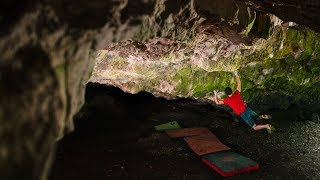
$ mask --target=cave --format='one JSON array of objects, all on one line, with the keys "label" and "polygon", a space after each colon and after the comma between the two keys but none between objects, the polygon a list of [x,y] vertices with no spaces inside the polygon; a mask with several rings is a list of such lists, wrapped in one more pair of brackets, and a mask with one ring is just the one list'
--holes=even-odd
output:
[{"label": "cave", "polygon": [[[14,0],[0,2],[0,122],[0,179],[48,179],[52,180],[77,179],[220,179],[220,175],[205,165],[183,139],[172,139],[164,132],[158,131],[153,127],[176,120],[182,128],[205,127],[234,152],[241,154],[260,163],[258,170],[233,176],[234,179],[282,178],[319,179],[320,125],[320,29],[319,2],[312,0],[299,1],[271,0],[142,0],[135,1],[123,0],[66,1],[62,0],[49,1],[27,0],[22,3]],[[228,96],[224,91],[227,86],[239,90],[244,101],[243,107],[250,107],[259,114],[269,114],[269,120],[257,119],[256,124],[271,124],[274,131],[256,131],[246,124],[246,119],[226,105],[218,105]]]},{"label": "cave", "polygon": [[[140,92],[136,94],[129,94],[116,87],[90,83],[86,89],[86,103],[75,117],[75,131],[66,135],[59,143],[49,179],[147,179],[151,178],[166,179],[217,179],[222,178],[199,161],[199,157],[192,152],[183,139],[172,140],[164,133],[157,132],[153,127],[169,120],[177,120],[182,127],[208,127],[226,145],[245,155],[253,158],[264,166],[259,171],[237,176],[234,179],[255,179],[260,177],[279,178],[297,178],[316,177],[317,166],[315,157],[319,148],[318,131],[318,123],[301,120],[299,108],[292,106],[286,110],[275,109],[269,112],[273,115],[272,123],[276,123],[277,131],[270,136],[265,132],[255,132],[249,129],[245,123],[239,118],[230,113],[226,113],[225,109],[215,107],[210,103],[205,103],[187,98],[181,98],[173,100],[167,100],[163,98],[158,98],[147,92]],[[296,168],[304,166],[302,171]]]}]

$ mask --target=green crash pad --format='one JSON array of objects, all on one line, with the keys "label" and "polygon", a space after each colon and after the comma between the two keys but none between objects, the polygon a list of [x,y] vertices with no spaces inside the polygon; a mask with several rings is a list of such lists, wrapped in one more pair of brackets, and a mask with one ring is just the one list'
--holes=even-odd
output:
[{"label": "green crash pad", "polygon": [[177,129],[181,128],[177,122],[175,121],[171,121],[173,122],[169,122],[164,124],[158,125],[154,127],[156,130],[161,131],[172,129]]},{"label": "green crash pad", "polygon": [[202,161],[207,165],[216,171],[221,175],[224,177],[226,177],[245,172],[249,171],[256,170],[259,168],[259,164],[256,162],[248,158],[236,153],[232,152],[217,152],[219,153],[208,154],[202,157]]}]

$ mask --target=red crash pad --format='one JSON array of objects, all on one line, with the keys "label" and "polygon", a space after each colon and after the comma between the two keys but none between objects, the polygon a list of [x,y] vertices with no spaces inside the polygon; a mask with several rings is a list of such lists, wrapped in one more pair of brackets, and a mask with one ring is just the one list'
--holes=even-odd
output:
[{"label": "red crash pad", "polygon": [[166,130],[166,134],[167,133],[169,137],[173,138],[186,137],[199,135],[212,134],[210,130],[207,128],[199,127],[197,128],[186,128],[180,129]]},{"label": "red crash pad", "polygon": [[217,152],[219,153],[210,154],[203,156],[202,161],[217,172],[224,177],[226,177],[241,173],[259,169],[259,164],[256,162],[248,158],[236,153],[232,152]]},{"label": "red crash pad", "polygon": [[217,137],[213,134],[211,132],[206,134],[188,137],[184,138],[184,139],[188,144],[194,152],[200,156],[202,155],[220,151],[228,150],[231,149],[227,146],[221,143]]}]

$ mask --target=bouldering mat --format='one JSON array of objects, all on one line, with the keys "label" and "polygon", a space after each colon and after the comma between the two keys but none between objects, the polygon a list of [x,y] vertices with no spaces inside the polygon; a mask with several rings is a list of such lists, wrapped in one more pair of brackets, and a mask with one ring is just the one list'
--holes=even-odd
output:
[{"label": "bouldering mat", "polygon": [[176,129],[181,128],[177,122],[176,121],[172,121],[172,122],[165,123],[160,125],[154,126],[155,129],[159,131],[162,131],[172,129]]},{"label": "bouldering mat", "polygon": [[166,130],[166,134],[167,133],[169,137],[173,138],[186,137],[198,135],[204,135],[210,133],[211,135],[211,131],[207,128],[199,127],[195,127],[197,128],[184,128],[180,129]]},{"label": "bouldering mat", "polygon": [[226,177],[234,175],[241,173],[259,169],[259,164],[256,162],[248,158],[236,153],[232,152],[216,152],[218,153],[208,154],[203,156],[202,159],[203,162],[224,177]]},{"label": "bouldering mat", "polygon": [[219,140],[215,135],[210,132],[206,134],[188,137],[184,138],[184,139],[188,144],[194,152],[200,156],[202,155],[220,151],[229,150],[230,148],[219,141]]}]

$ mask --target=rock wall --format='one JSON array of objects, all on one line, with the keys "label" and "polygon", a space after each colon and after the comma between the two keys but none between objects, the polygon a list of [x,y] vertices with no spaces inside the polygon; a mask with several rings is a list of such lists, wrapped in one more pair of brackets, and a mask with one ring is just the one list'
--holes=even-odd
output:
[{"label": "rock wall", "polygon": [[1,106],[0,120],[2,125],[0,133],[1,141],[0,152],[1,179],[16,179],[23,177],[34,179],[38,179],[42,176],[42,172],[46,173],[49,163],[51,154],[55,141],[65,133],[73,129],[72,117],[79,109],[83,103],[84,91],[86,80],[89,76],[91,71],[92,57],[89,52],[93,49],[93,44],[94,34],[89,32],[74,35],[64,26],[60,26],[59,22],[51,9],[43,7],[22,17],[11,32],[1,39],[0,45],[1,53],[1,79],[0,83],[1,93]]},{"label": "rock wall", "polygon": [[280,18],[285,21],[293,21],[299,24],[307,26],[319,32],[320,30],[320,15],[319,17],[320,11],[320,1],[314,0],[259,0],[235,0],[239,2],[244,2],[250,7],[257,10],[264,12],[272,13]]},{"label": "rock wall", "polygon": [[[131,24],[132,21],[139,22],[140,15],[132,17],[124,22],[120,22],[119,11],[124,9],[123,4],[128,2],[114,4],[109,13],[103,14],[107,10],[105,6],[99,6],[103,2],[96,1],[79,3],[71,1],[56,1],[52,4],[48,3],[39,3],[31,8],[17,8],[26,11],[11,19],[5,17],[14,13],[1,14],[5,21],[1,21],[0,54],[0,139],[0,179],[46,179],[51,163],[51,158],[54,151],[55,144],[58,139],[62,138],[64,134],[73,130],[73,117],[83,105],[85,87],[93,68],[96,50],[111,42],[123,40],[133,36],[138,29],[136,24]],[[91,22],[83,22],[81,18],[83,14],[73,8],[81,9],[88,6],[93,7],[89,11],[100,10],[102,22],[95,24],[90,18],[98,18],[94,15],[88,17]],[[65,11],[69,8],[75,11]],[[12,4],[8,8],[15,8]]]},{"label": "rock wall", "polygon": [[[147,91],[157,96],[161,96],[170,99],[180,97],[185,97],[199,99],[206,99],[215,88],[221,91],[228,85],[235,87],[235,82],[231,71],[239,70],[243,83],[243,97],[261,111],[265,111],[272,108],[280,108],[285,109],[294,104],[312,111],[320,111],[319,103],[320,98],[319,93],[319,67],[320,49],[319,40],[320,34],[307,28],[302,27],[290,22],[284,22],[273,15],[262,13],[257,13],[252,10],[246,10],[241,15],[239,8],[232,11],[232,15],[220,12],[218,19],[208,19],[200,15],[194,10],[192,5],[186,4],[184,9],[194,13],[188,18],[190,26],[181,26],[179,31],[167,30],[173,25],[169,23],[179,24],[178,18],[182,11],[168,15],[163,29],[159,30],[162,36],[155,37],[156,33],[148,41],[130,40],[113,44],[104,49],[100,50],[96,59],[96,64],[90,81],[119,87],[123,90],[130,93],[136,93],[140,91]],[[241,24],[233,19],[248,19]],[[183,24],[189,24],[185,20]],[[250,20],[253,15],[254,19]]]}]

